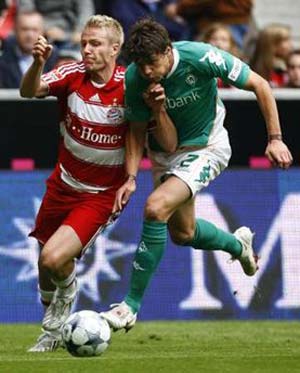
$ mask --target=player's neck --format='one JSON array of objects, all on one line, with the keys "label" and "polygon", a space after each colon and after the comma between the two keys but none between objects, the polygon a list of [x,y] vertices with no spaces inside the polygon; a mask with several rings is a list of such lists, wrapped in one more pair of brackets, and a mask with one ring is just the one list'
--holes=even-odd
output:
[{"label": "player's neck", "polygon": [[111,78],[115,68],[115,63],[114,65],[110,65],[105,68],[105,69],[95,72],[91,73],[91,79],[95,82],[99,84],[106,84]]}]

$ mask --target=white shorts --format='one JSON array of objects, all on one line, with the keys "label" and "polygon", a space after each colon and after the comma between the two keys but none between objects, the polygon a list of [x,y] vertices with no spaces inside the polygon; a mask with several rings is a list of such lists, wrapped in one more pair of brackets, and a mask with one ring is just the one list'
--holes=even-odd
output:
[{"label": "white shorts", "polygon": [[148,156],[152,159],[153,167],[154,180],[156,187],[167,175],[175,175],[187,184],[190,189],[193,196],[199,191],[205,187],[221,173],[227,166],[231,156],[231,149],[227,132],[224,128],[224,131],[217,141],[213,144],[199,149],[194,146],[182,148],[175,153],[170,154],[159,152],[150,152]]}]

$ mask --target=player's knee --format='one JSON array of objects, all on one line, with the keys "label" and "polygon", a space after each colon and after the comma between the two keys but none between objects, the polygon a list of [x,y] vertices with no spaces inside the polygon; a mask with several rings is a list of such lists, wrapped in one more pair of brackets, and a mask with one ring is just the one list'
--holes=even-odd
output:
[{"label": "player's knee", "polygon": [[185,246],[189,245],[189,243],[193,240],[194,236],[194,230],[192,229],[186,229],[188,230],[180,231],[176,230],[172,231],[172,230],[169,231],[172,242],[176,244],[176,245]]},{"label": "player's knee", "polygon": [[166,201],[165,197],[161,195],[159,196],[153,195],[148,198],[148,199],[145,206],[144,213],[146,219],[148,220],[165,221],[167,216]]},{"label": "player's knee", "polygon": [[59,255],[52,251],[44,251],[42,250],[39,260],[39,268],[43,268],[42,269],[52,273],[56,273],[60,270],[61,266],[61,261]]}]

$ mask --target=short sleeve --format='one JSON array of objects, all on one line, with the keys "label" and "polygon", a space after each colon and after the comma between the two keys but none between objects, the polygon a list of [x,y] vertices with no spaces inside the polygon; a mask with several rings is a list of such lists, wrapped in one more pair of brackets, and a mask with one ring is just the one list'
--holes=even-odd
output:
[{"label": "short sleeve", "polygon": [[49,91],[48,95],[57,97],[63,95],[66,91],[72,77],[72,73],[69,73],[69,72],[66,68],[67,65],[63,65],[57,69],[54,69],[42,75],[41,79],[48,84],[49,90]]},{"label": "short sleeve", "polygon": [[203,43],[198,43],[193,43],[193,63],[197,70],[201,73],[209,75],[211,77],[217,77],[230,84],[239,88],[243,88],[247,81],[249,76],[250,70],[249,66],[242,61],[238,58],[232,55],[209,44]]}]

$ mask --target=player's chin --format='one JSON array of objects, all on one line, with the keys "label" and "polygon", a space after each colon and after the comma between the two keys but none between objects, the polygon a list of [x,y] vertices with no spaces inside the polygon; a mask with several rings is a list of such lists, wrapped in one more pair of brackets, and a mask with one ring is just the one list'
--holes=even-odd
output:
[{"label": "player's chin", "polygon": [[95,70],[93,68],[93,64],[84,62],[84,64],[86,71],[88,71],[89,72]]},{"label": "player's chin", "polygon": [[85,67],[86,70],[89,71],[95,71],[97,68],[95,62],[90,60],[83,60]]},{"label": "player's chin", "polygon": [[158,76],[160,77],[153,77],[149,78],[148,76],[147,80],[151,83],[159,83],[162,79],[162,77]]},{"label": "player's chin", "polygon": [[161,81],[162,77],[160,76],[153,76],[142,74],[142,75],[145,79],[151,83],[159,83]]}]

